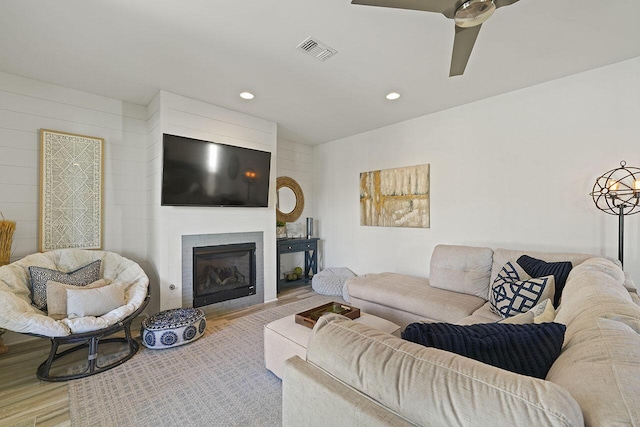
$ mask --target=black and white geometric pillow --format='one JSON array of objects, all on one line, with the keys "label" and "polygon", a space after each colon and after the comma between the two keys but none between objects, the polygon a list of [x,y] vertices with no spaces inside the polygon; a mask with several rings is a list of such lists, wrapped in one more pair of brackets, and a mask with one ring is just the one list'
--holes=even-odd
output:
[{"label": "black and white geometric pillow", "polygon": [[521,257],[517,259],[517,263],[522,267],[524,271],[532,277],[541,277],[550,275],[554,275],[555,287],[553,303],[554,307],[558,308],[560,301],[561,295],[569,274],[573,267],[572,263],[568,261],[558,262],[547,262],[523,254]]},{"label": "black and white geometric pillow", "polygon": [[60,283],[77,286],[85,286],[100,279],[100,274],[101,260],[96,260],[72,272],[66,273],[41,267],[30,266],[29,270],[32,288],[32,301],[34,306],[41,310],[46,310],[47,303],[46,298],[46,286],[48,281],[54,281]]},{"label": "black and white geometric pillow", "polygon": [[490,295],[490,306],[491,310],[505,318],[529,311],[542,300],[548,298],[552,298],[555,288],[553,275],[537,278],[530,278],[525,280],[521,280],[515,267],[511,262],[507,262],[498,274],[492,285]]}]

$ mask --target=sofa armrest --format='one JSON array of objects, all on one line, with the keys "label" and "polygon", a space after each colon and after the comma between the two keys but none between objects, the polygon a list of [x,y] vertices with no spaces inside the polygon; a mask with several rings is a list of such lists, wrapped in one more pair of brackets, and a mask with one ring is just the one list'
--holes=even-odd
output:
[{"label": "sofa armrest", "polygon": [[583,426],[583,419],[580,407],[567,391],[551,382],[517,374],[448,352],[415,344],[373,329],[340,316],[328,315],[321,318],[316,324],[308,346],[307,361],[417,425],[467,425],[484,426],[509,425]]},{"label": "sofa armrest", "polygon": [[385,427],[391,425],[401,427],[414,425],[403,419],[377,403],[332,377],[320,369],[302,360],[297,355],[285,361],[283,366],[282,413],[282,425],[294,427],[304,426],[313,427],[324,427],[332,425],[345,425],[359,427]]},{"label": "sofa armrest", "polygon": [[625,272],[625,279],[623,283],[623,285],[631,294],[632,292],[637,294],[638,292],[637,286],[635,284],[631,276],[628,272]]}]

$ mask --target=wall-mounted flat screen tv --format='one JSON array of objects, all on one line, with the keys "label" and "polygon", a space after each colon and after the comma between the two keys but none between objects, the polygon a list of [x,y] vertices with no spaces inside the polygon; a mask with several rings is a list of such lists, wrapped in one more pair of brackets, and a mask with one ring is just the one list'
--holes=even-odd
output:
[{"label": "wall-mounted flat screen tv", "polygon": [[163,134],[163,161],[161,203],[164,206],[207,206],[268,207],[270,163],[272,153],[168,134]]}]

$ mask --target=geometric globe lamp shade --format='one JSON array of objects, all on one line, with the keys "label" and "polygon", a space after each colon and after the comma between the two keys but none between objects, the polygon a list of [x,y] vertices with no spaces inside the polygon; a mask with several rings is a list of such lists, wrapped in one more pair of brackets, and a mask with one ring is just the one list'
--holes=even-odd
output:
[{"label": "geometric globe lamp shade", "polygon": [[619,220],[618,247],[618,258],[623,264],[623,252],[624,216],[634,214],[640,212],[640,169],[633,167],[626,167],[626,161],[620,161],[620,167],[609,171],[596,179],[591,195],[597,208],[608,214],[617,215]]}]

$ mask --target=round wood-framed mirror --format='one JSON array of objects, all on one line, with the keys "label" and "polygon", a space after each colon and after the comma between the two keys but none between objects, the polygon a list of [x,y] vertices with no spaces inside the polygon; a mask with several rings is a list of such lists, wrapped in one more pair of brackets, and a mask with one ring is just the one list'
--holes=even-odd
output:
[{"label": "round wood-framed mirror", "polygon": [[282,176],[277,178],[276,190],[277,194],[276,213],[276,220],[284,222],[295,222],[300,216],[304,208],[304,195],[301,187],[294,179],[286,176]]}]

